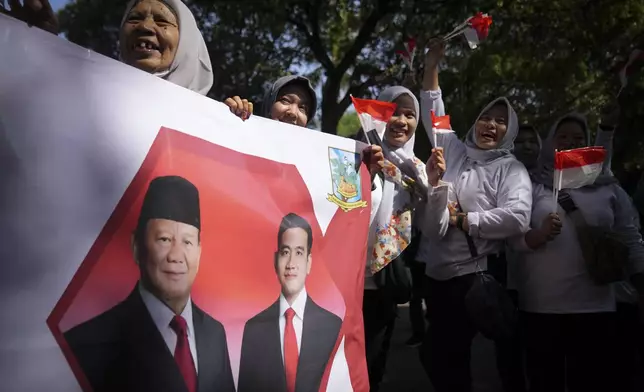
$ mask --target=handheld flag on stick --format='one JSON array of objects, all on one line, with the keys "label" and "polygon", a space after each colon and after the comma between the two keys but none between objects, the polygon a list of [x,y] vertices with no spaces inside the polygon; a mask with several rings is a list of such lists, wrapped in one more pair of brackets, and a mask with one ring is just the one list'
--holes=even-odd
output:
[{"label": "handheld flag on stick", "polygon": [[412,70],[415,56],[416,48],[416,42],[415,38],[409,38],[405,44],[405,50],[398,50],[396,53],[401,56],[401,57],[409,69]]},{"label": "handheld flag on stick", "polygon": [[440,116],[436,116],[433,110],[431,112],[432,126],[433,144],[434,148],[438,148],[437,139],[437,134],[445,134],[455,132],[451,129],[450,120],[450,115]]},{"label": "handheld flag on stick", "polygon": [[383,142],[388,122],[396,111],[397,105],[394,103],[375,100],[361,99],[351,96],[352,101],[359,118],[364,133],[369,143],[381,146],[385,157],[385,161],[394,166],[402,175],[405,179],[405,182],[414,188],[415,193],[422,198],[426,196],[428,190],[426,185],[407,161],[404,156],[400,156]]},{"label": "handheld flag on stick", "polygon": [[[375,100],[361,99],[351,96],[352,101],[359,118],[365,136],[370,143],[380,145],[384,135],[387,124],[398,106],[394,103],[386,102]],[[374,136],[378,136],[376,141]]]},{"label": "handheld flag on stick", "polygon": [[561,151],[555,151],[555,160],[553,182],[554,210],[557,211],[558,195],[561,189],[574,189],[593,184],[602,171],[603,164],[606,154],[604,147],[587,147],[583,148]]},{"label": "handheld flag on stick", "polygon": [[443,38],[444,41],[448,41],[462,34],[464,35],[471,49],[476,49],[480,43],[486,39],[489,33],[489,29],[492,23],[492,18],[487,14],[479,12],[468,19],[457,27]]},{"label": "handheld flag on stick", "polygon": [[636,62],[644,60],[644,51],[638,49],[634,49],[631,53],[628,60],[622,69],[620,70],[619,75],[621,83],[620,89],[617,95],[619,98],[619,96],[623,90],[627,85],[629,76],[633,74],[636,67],[634,67]]}]

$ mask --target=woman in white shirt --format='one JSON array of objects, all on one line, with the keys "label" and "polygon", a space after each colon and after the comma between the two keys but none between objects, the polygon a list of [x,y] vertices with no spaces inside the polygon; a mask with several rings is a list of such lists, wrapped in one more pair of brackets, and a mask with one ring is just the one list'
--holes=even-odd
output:
[{"label": "woman in white shirt", "polygon": [[[506,98],[500,98],[493,101],[483,109],[462,143],[454,133],[437,135],[438,148],[434,149],[428,165],[430,188],[426,210],[420,226],[423,236],[417,259],[426,263],[426,270],[428,291],[427,296],[430,324],[421,351],[421,360],[437,392],[471,391],[470,358],[471,343],[477,331],[465,308],[465,297],[475,278],[476,271],[488,269],[488,262],[504,251],[504,239],[524,233],[528,229],[531,209],[531,183],[527,170],[511,153],[518,130],[517,116]],[[442,116],[445,112],[438,83],[438,64],[445,48],[436,47],[428,52],[421,96],[421,111],[426,129],[432,141],[431,110]],[[442,179],[437,166],[444,154],[446,170]],[[467,234],[471,237],[478,255],[473,255],[468,245]],[[497,278],[504,280],[505,274]],[[456,209],[456,202],[462,211]]]},{"label": "woman in white shirt", "polygon": [[372,197],[370,232],[368,243],[365,273],[365,286],[363,306],[363,313],[365,329],[365,344],[371,391],[377,391],[385,371],[389,345],[397,311],[396,301],[386,287],[379,287],[373,277],[400,255],[410,243],[412,234],[411,225],[412,212],[417,204],[417,198],[414,192],[402,178],[399,170],[392,166],[389,162],[407,166],[407,171],[415,173],[416,180],[426,184],[424,164],[414,156],[415,133],[420,116],[419,103],[411,91],[401,86],[392,86],[382,91],[377,100],[396,103],[397,107],[381,136],[387,161],[380,175],[374,175]]},{"label": "woman in white shirt", "polygon": [[[589,146],[588,126],[583,116],[572,113],[554,123],[542,150],[542,170],[534,176],[533,193],[532,230],[514,242],[514,246],[525,251],[519,258],[515,275],[524,329],[530,392],[587,391],[618,391],[614,353],[615,333],[615,296],[613,286],[595,284],[588,272],[573,221],[559,205],[555,206],[552,193],[553,179],[554,151]],[[644,266],[644,248],[632,214],[631,203],[626,193],[610,174],[602,174],[593,185],[559,192],[570,197],[589,225],[609,228],[629,247],[628,274],[638,289],[642,289]]]}]

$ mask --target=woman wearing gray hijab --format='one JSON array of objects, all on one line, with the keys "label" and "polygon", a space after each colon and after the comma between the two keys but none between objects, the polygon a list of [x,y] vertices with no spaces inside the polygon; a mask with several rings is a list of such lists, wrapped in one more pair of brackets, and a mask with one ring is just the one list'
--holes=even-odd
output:
[{"label": "woman wearing gray hijab", "polygon": [[[512,155],[513,143],[518,131],[518,119],[507,98],[497,98],[484,107],[462,143],[454,133],[439,133],[427,167],[430,189],[425,213],[419,224],[422,234],[417,259],[426,263],[427,305],[430,324],[421,349],[421,360],[437,392],[471,392],[470,354],[472,341],[478,330],[465,306],[465,299],[476,278],[477,272],[504,266],[504,240],[526,232],[529,227],[532,200],[530,176],[524,166]],[[445,111],[438,82],[438,65],[444,54],[444,44],[435,43],[425,58],[425,73],[421,95],[421,112],[426,130],[432,140],[431,109],[439,116],[445,115]],[[506,274],[498,274],[497,279],[504,282]]]},{"label": "woman wearing gray hijab", "polygon": [[[317,107],[317,101],[316,94],[308,78],[296,75],[288,75],[280,78],[274,82],[266,92],[263,102],[262,109],[262,116],[271,119],[304,127],[312,121],[315,115]],[[223,102],[230,107],[231,112],[235,114],[244,120],[248,118],[253,112],[253,104],[246,99],[236,96],[231,98],[228,98]]]},{"label": "woman wearing gray hijab", "polygon": [[535,127],[529,124],[523,124],[519,126],[519,131],[514,143],[514,148],[513,153],[518,160],[523,163],[530,174],[536,168],[542,146],[542,141],[538,131]]},{"label": "woman wearing gray hijab", "polygon": [[516,280],[525,339],[527,372],[531,391],[616,391],[629,390],[618,386],[621,381],[616,368],[619,361],[616,350],[616,299],[614,285],[597,283],[589,273],[575,222],[561,206],[572,201],[588,225],[606,228],[629,249],[625,272],[640,293],[639,302],[644,305],[644,251],[630,199],[611,174],[602,173],[593,184],[575,189],[560,190],[560,200],[556,205],[553,199],[553,186],[555,150],[565,150],[590,146],[590,133],[585,116],[571,112],[555,122],[544,144],[537,173],[533,177],[533,206],[530,231],[512,242],[516,249],[524,251],[518,257],[516,268]]},{"label": "woman wearing gray hijab", "polygon": [[[181,0],[133,0],[128,3],[121,23],[119,40],[120,46],[120,61],[203,95],[207,94],[213,83],[213,71],[205,42],[192,13]],[[48,0],[31,0],[22,5],[17,1],[11,1],[12,10],[11,14],[26,22],[56,34],[58,33],[58,22]]]}]

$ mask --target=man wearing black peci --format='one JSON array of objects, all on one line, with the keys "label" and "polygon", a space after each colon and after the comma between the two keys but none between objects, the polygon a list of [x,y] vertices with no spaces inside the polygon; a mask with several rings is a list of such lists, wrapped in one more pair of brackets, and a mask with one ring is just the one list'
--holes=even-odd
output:
[{"label": "man wearing black peci", "polygon": [[111,309],[67,331],[65,337],[83,372],[95,392],[111,391],[175,391],[180,392],[235,391],[229,359],[225,331],[222,325],[196,306],[191,299],[190,292],[198,270],[201,254],[199,193],[194,185],[182,177],[166,176],[153,179],[145,195],[137,226],[132,239],[133,254],[140,271],[140,280],[126,299]]}]

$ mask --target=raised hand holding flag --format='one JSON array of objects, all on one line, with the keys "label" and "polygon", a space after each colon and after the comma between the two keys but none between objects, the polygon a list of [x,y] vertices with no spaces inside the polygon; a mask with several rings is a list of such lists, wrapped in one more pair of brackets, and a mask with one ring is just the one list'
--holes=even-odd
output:
[{"label": "raised hand holding flag", "polygon": [[351,96],[352,101],[359,118],[364,133],[366,138],[370,144],[382,147],[382,151],[385,159],[385,166],[390,166],[399,171],[404,182],[413,187],[418,196],[423,197],[427,194],[427,187],[415,171],[411,169],[409,165],[389,147],[383,141],[385,137],[385,132],[389,121],[395,112],[397,107],[395,103],[366,99],[362,99]]},{"label": "raised hand holding flag", "polygon": [[396,111],[397,105],[393,103],[367,99],[361,99],[350,96],[357,114],[365,136],[369,143],[382,146],[382,142],[387,125],[390,119]]}]

